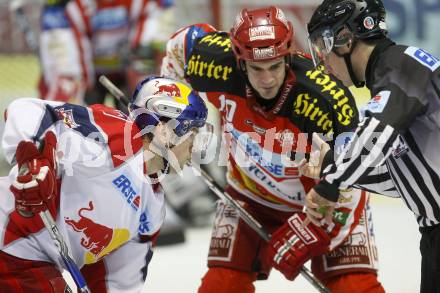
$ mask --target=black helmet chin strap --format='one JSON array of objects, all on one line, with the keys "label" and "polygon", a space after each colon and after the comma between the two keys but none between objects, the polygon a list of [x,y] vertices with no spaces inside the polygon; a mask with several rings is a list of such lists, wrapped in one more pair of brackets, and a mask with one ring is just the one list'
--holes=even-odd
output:
[{"label": "black helmet chin strap", "polygon": [[355,87],[360,88],[364,86],[365,85],[365,81],[360,81],[355,75],[352,64],[351,57],[352,53],[354,49],[357,44],[357,41],[353,39],[352,46],[349,52],[343,55],[339,55],[342,57],[343,57],[351,79]]}]

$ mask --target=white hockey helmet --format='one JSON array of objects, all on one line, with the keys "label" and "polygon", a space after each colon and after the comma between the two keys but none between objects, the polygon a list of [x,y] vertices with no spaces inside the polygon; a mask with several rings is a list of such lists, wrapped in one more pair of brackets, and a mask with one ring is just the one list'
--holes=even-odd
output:
[{"label": "white hockey helmet", "polygon": [[130,113],[137,126],[143,131],[147,128],[156,126],[161,121],[167,121],[173,118],[177,122],[174,129],[175,134],[180,137],[186,134],[190,129],[203,127],[206,122],[208,111],[205,103],[201,97],[193,90],[188,86],[180,82],[170,79],[156,76],[152,76],[145,79],[138,84],[131,99],[129,107]]}]

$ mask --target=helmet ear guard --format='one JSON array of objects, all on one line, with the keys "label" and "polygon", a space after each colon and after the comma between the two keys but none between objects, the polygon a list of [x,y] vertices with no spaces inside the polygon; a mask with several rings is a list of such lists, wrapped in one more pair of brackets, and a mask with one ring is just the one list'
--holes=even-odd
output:
[{"label": "helmet ear guard", "polygon": [[161,96],[154,96],[148,97],[145,104],[145,108],[156,114],[161,117],[173,118],[177,118],[185,109],[185,105],[170,100],[167,96],[159,95]]}]

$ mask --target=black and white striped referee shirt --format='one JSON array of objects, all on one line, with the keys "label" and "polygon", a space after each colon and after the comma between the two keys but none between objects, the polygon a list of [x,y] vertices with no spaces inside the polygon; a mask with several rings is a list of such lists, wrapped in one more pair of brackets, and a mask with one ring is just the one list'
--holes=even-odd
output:
[{"label": "black and white striped referee shirt", "polygon": [[375,192],[394,196],[399,195],[403,198],[406,204],[414,213],[421,227],[440,224],[440,61],[429,53],[419,48],[396,45],[389,40],[384,40],[376,46],[370,57],[366,71],[367,85],[373,97],[362,110],[364,118],[336,162],[326,168],[322,180],[314,188],[320,195],[335,202],[339,194],[338,189],[356,186]]}]

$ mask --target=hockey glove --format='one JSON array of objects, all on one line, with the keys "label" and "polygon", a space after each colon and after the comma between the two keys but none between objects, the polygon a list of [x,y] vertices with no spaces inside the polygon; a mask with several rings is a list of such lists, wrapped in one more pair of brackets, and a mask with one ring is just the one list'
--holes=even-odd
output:
[{"label": "hockey glove", "polygon": [[331,240],[324,230],[309,223],[305,228],[303,225],[304,219],[307,217],[303,214],[296,214],[288,219],[286,223],[273,233],[272,237],[268,244],[267,256],[271,265],[282,273],[289,280],[294,280],[299,273],[302,265],[314,256],[322,254],[326,251]]},{"label": "hockey glove", "polygon": [[16,152],[16,160],[18,165],[19,173],[15,181],[11,184],[10,189],[14,195],[15,199],[15,207],[18,213],[23,216],[30,217],[39,212],[48,209],[52,210],[55,206],[55,196],[57,187],[56,182],[56,171],[55,152],[57,140],[53,132],[48,131],[44,139],[44,145],[40,153],[35,144],[29,141],[21,141],[18,146]]}]

